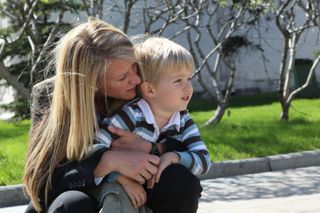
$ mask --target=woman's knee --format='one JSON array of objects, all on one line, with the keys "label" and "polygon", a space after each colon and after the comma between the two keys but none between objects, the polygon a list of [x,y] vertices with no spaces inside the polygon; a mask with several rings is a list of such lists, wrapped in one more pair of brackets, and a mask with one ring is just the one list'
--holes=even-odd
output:
[{"label": "woman's knee", "polygon": [[86,194],[80,191],[67,191],[61,194],[53,201],[48,210],[49,213],[61,213],[61,212],[65,213],[69,212],[90,213],[97,212],[97,205],[93,199],[92,199]]}]

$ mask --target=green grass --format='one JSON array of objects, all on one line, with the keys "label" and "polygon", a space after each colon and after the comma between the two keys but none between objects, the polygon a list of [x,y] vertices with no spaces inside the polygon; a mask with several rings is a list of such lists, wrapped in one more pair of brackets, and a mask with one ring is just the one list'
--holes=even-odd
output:
[{"label": "green grass", "polygon": [[4,185],[17,184],[22,182],[21,180],[23,172],[25,153],[27,146],[28,130],[29,132],[30,121],[24,121],[16,123],[17,124],[0,121],[0,185]]},{"label": "green grass", "polygon": [[[208,147],[213,161],[231,160],[280,154],[310,150],[320,149],[320,99],[307,100],[303,99],[294,100],[290,112],[290,122],[284,122],[279,120],[281,109],[273,93],[265,96],[232,97],[231,106],[219,125],[208,127],[201,127],[204,122],[210,118],[214,114],[212,101],[196,99],[193,99],[190,109],[192,117],[199,126],[202,137]],[[0,121],[0,185],[17,184],[21,182],[30,121],[25,121],[14,124]],[[244,107],[244,103],[249,103],[249,106]]]},{"label": "green grass", "polygon": [[271,155],[319,149],[320,147],[320,100],[297,100],[293,101],[290,113],[290,122],[279,121],[279,117],[281,110],[279,103],[273,103],[261,106],[241,107],[234,107],[229,109],[229,113],[224,116],[222,121],[218,126],[204,127],[201,126],[208,118],[214,114],[214,111],[200,112],[193,112],[191,113],[196,123],[200,126],[200,131],[203,139],[206,143],[210,152],[213,161],[217,161],[238,159],[256,157],[261,157]]}]

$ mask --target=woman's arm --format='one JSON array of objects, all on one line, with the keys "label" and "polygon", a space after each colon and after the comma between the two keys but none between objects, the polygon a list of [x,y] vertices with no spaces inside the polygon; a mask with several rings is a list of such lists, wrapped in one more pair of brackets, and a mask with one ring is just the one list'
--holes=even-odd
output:
[{"label": "woman's arm", "polygon": [[[51,193],[53,198],[63,192],[71,189],[84,190],[93,186],[95,186],[94,177],[104,176],[113,171],[117,171],[139,182],[144,182],[144,177],[149,177],[150,174],[155,174],[157,171],[157,166],[160,162],[158,157],[142,153],[118,151],[107,151],[107,148],[103,148],[95,151],[85,159],[81,161],[70,161],[59,166],[55,169],[52,181],[53,189]],[[34,86],[32,91],[31,112],[31,117],[32,123],[31,130],[31,134],[34,127],[44,116],[51,104],[51,97],[54,86],[54,77],[41,82]]]},{"label": "woman's arm", "polygon": [[100,161],[96,167],[94,171],[94,177],[102,177],[107,175],[111,172],[118,172],[123,175],[133,179],[142,184],[153,175],[157,173],[160,161],[159,157],[145,153],[133,151],[117,150],[112,150],[105,152],[102,156]]}]

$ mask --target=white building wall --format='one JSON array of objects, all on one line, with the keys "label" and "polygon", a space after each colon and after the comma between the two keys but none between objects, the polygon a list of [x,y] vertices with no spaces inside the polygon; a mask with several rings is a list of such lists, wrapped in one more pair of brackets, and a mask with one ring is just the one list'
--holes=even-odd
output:
[{"label": "white building wall", "polygon": [[[242,89],[251,88],[260,88],[261,91],[275,91],[278,89],[280,64],[282,59],[282,53],[283,39],[274,22],[261,22],[260,33],[264,36],[266,40],[262,42],[262,47],[267,58],[266,65],[263,64],[263,59],[261,54],[258,50],[254,51],[246,51],[242,50],[240,58],[237,64],[238,71],[236,83],[236,88]],[[303,34],[297,47],[296,58],[301,58],[314,60],[315,56],[314,53],[316,50],[320,50],[319,39],[318,33],[310,30]],[[258,39],[258,35],[252,33],[249,37],[250,41],[255,44],[259,43]],[[320,71],[319,67],[316,71],[316,77],[318,82],[320,82]],[[265,65],[267,69],[267,73],[265,70]],[[292,84],[293,82],[293,76],[292,78]]]},{"label": "white building wall", "polygon": [[[260,32],[267,41],[262,41],[262,47],[267,60],[265,66],[261,54],[258,50],[250,49],[251,48],[241,50],[239,56],[235,58],[237,67],[234,89],[241,92],[262,92],[275,91],[278,89],[279,79],[279,71],[282,47],[282,39],[280,34],[273,21],[262,21],[260,24]],[[297,49],[297,58],[307,58],[312,59],[314,58],[313,54],[316,49],[320,49],[319,40],[319,35],[311,30],[303,35]],[[131,29],[130,27],[128,34],[132,36],[133,35],[144,33],[142,22],[141,10],[144,6],[142,1],[138,2],[139,4],[133,12],[130,22]],[[122,29],[123,22],[123,18],[119,13],[112,11],[110,5],[114,4],[114,1],[109,0],[105,2],[103,19]],[[89,18],[83,13],[76,16],[70,14],[66,14],[65,19],[74,24],[80,23],[85,21]],[[170,37],[175,33],[181,29],[181,25],[177,24],[172,24],[165,32],[162,36]],[[257,33],[250,33],[249,40],[254,44],[258,44],[259,42]],[[206,42],[202,42],[202,48],[205,53],[209,52],[214,46]],[[225,83],[225,70],[221,70],[219,74],[220,82],[220,86],[223,87]],[[187,47],[186,37],[180,36],[174,40],[180,44]],[[194,86],[196,91],[204,91],[195,78],[194,81]],[[319,86],[320,84],[320,67],[316,71],[316,75]],[[8,23],[3,19],[0,19],[0,27],[4,26]],[[206,77],[207,82],[211,80]],[[118,4],[123,3],[120,0]],[[221,13],[222,17],[224,15],[222,11]]]},{"label": "white building wall", "polygon": [[[274,20],[270,21],[262,21],[260,23],[260,33],[265,40],[261,40],[261,46],[264,50],[264,54],[267,60],[264,62],[261,53],[257,49],[247,48],[242,48],[239,55],[235,58],[237,67],[234,89],[242,93],[259,92],[264,92],[277,91],[279,83],[279,71],[281,59],[283,41],[282,37],[275,24]],[[296,58],[305,58],[314,59],[314,52],[316,49],[320,49],[317,32],[309,31],[302,36],[298,45]],[[131,27],[127,34],[131,36],[144,33],[141,11],[144,6],[144,1],[139,1],[132,13],[130,24]],[[111,5],[115,3],[111,1],[105,1],[103,20],[107,21],[120,28],[123,26],[123,17],[118,13],[111,10]],[[171,24],[165,31],[163,36],[170,38],[171,37],[182,28],[181,24]],[[215,46],[211,44],[209,37],[208,40],[204,40],[201,44],[203,52],[208,53]],[[85,14],[81,14],[77,17],[69,17],[72,23],[82,22],[87,20],[87,16]],[[249,40],[254,44],[260,44],[259,37],[256,32],[252,31],[249,35]],[[218,73],[220,80],[220,86],[224,88],[226,74],[224,69]],[[175,38],[176,42],[186,47],[188,46],[184,35]],[[203,91],[203,88],[199,84],[195,78],[194,81],[194,86],[196,91]],[[320,85],[320,69],[318,68],[316,71],[317,82],[318,81]],[[123,7],[123,1],[116,2],[120,7]],[[225,15],[223,11],[219,11],[219,16],[223,17]],[[206,78],[206,81],[210,83],[210,78]],[[213,58],[210,63],[213,67]],[[161,25],[160,21],[157,27]],[[303,20],[302,16],[299,20]],[[150,0],[149,2],[155,1],[154,0]],[[298,11],[296,16],[299,16]]]}]

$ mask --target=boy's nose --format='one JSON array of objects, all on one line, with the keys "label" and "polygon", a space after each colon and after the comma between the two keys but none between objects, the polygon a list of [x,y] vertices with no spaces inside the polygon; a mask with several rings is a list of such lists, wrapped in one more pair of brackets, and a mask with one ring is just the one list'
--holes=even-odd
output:
[{"label": "boy's nose", "polygon": [[186,84],[184,88],[184,90],[193,90],[193,87],[191,81],[187,81],[189,82],[186,82]]}]

